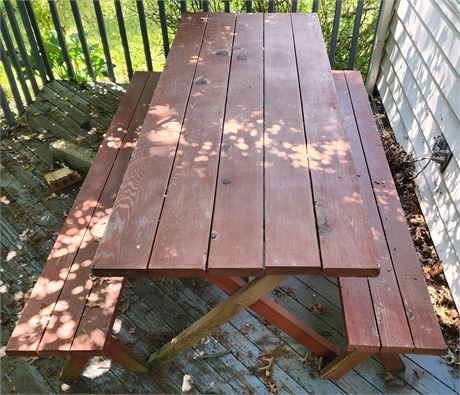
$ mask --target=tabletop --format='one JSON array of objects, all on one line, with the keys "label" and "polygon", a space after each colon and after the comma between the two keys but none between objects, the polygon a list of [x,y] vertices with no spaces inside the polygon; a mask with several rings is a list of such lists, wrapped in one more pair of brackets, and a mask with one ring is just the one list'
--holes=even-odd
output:
[{"label": "tabletop", "polygon": [[156,89],[107,226],[94,260],[93,272],[98,275],[121,276],[199,276],[207,274],[229,276],[260,276],[268,274],[323,274],[329,276],[376,276],[379,272],[379,263],[358,181],[341,115],[317,14],[261,14],[199,13],[184,15]]}]

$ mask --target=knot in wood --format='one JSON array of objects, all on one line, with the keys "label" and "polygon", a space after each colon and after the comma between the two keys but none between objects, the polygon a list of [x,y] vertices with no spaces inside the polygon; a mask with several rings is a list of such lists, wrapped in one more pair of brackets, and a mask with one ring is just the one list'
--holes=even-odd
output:
[{"label": "knot in wood", "polygon": [[195,81],[195,83],[198,85],[205,85],[210,83],[210,81],[206,78],[203,76],[198,77]]},{"label": "knot in wood", "polygon": [[229,179],[223,179],[222,183],[225,185],[227,185],[231,184],[231,180]]},{"label": "knot in wood", "polygon": [[225,57],[229,56],[229,51],[226,49],[221,49],[214,51],[213,54],[219,57]]}]

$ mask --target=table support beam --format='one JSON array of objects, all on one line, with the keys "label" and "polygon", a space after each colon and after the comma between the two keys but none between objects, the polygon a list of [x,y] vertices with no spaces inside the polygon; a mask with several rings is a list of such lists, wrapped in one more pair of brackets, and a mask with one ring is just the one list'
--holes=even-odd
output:
[{"label": "table support beam", "polygon": [[[304,324],[297,318],[270,299],[264,296],[249,307],[253,311],[294,339],[306,347],[318,356],[330,356],[339,354],[339,349],[328,340]],[[233,294],[243,287],[246,283],[243,279],[235,277],[224,277],[207,275],[207,279],[226,293],[230,295]]]},{"label": "table support beam", "polygon": [[218,305],[158,350],[150,355],[149,362],[154,365],[163,365],[169,363],[189,348],[193,346],[204,337],[208,335],[215,329],[228,321],[234,316],[253,304],[259,299],[286,279],[288,275],[271,275],[258,278],[242,287],[227,299]]}]

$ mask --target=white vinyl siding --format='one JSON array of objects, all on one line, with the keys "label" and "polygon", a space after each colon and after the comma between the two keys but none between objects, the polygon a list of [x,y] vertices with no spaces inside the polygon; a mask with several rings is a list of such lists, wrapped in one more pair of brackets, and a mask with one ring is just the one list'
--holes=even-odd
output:
[{"label": "white vinyl siding", "polygon": [[[399,0],[395,4],[377,79],[377,85],[396,137],[405,150],[414,154],[415,158],[425,158],[430,156],[434,139],[442,133],[448,142],[454,156],[442,174],[438,164],[431,162],[417,179],[418,194],[421,206],[439,255],[444,264],[446,276],[458,307],[460,306],[460,125],[460,2],[453,0],[430,1],[426,0]],[[425,165],[426,161],[416,162],[417,172]]]}]

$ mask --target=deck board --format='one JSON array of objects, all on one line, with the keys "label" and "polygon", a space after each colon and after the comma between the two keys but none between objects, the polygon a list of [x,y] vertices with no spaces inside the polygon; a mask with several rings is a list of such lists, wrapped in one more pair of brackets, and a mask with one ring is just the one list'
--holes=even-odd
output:
[{"label": "deck board", "polygon": [[[234,387],[228,380],[233,368],[228,363],[217,358],[203,358],[199,351],[207,351],[207,344],[198,344],[197,348],[163,369],[147,374],[132,373],[121,369],[104,358],[94,358],[80,379],[73,383],[68,383],[67,393],[127,393],[134,390],[139,393],[181,393],[183,374],[190,374],[194,381],[194,391],[200,393],[220,392],[236,393],[244,381],[253,394],[260,388],[260,379],[254,376],[254,368],[262,366],[257,359],[258,353],[278,351],[272,375],[280,388],[280,394],[291,393],[296,389],[301,393],[413,393],[459,393],[458,380],[441,357],[410,355],[402,357],[408,367],[405,375],[397,374],[393,382],[384,382],[385,371],[377,359],[370,359],[339,381],[320,380],[316,374],[311,377],[308,367],[299,361],[307,350],[271,326],[266,324],[250,311],[244,311],[206,341],[216,342],[238,359],[240,355],[234,344],[244,346],[247,350],[236,374],[244,375]],[[2,270],[0,274],[2,282],[2,321],[1,346],[5,345],[17,319],[17,315],[4,313],[16,311],[15,297],[30,290],[29,277],[39,274],[53,243],[47,242],[60,228],[64,219],[62,210],[69,210],[78,191],[78,185],[54,196],[40,177],[51,168],[21,142],[9,143],[11,136],[2,141],[2,150],[8,150],[9,157],[2,156],[2,181],[15,184],[10,193],[30,193],[36,200],[24,200],[12,210],[3,209],[6,203],[1,203],[2,247]],[[116,319],[115,328],[120,339],[133,347],[135,352],[145,357],[175,333],[166,321],[184,323],[184,319],[169,311],[180,311],[189,321],[227,297],[221,290],[198,279],[180,281],[179,280],[129,280],[124,298],[129,304],[127,310]],[[304,313],[306,320],[322,322],[323,328],[335,332],[334,336],[344,336],[340,326],[341,314],[339,294],[334,281],[321,277],[300,276],[283,285],[276,299],[296,309],[320,302],[326,307],[323,314]],[[6,394],[15,392],[28,393],[63,393],[63,388],[58,373],[64,362],[56,357],[35,359],[2,357],[2,376],[0,392]],[[157,315],[151,304],[159,293],[171,300],[168,314]],[[48,221],[48,217],[42,218],[40,210],[33,210],[33,202],[39,202],[54,218]],[[37,230],[34,238],[20,236],[29,227]],[[38,232],[39,227],[45,229],[50,228],[51,235]],[[6,254],[11,251],[17,252],[6,261]],[[12,197],[2,187],[2,196]],[[219,369],[226,369],[224,376],[219,373]],[[23,132],[19,130],[12,135],[16,137]],[[3,174],[15,175],[4,179]],[[107,99],[112,103],[114,99],[112,95]],[[35,144],[43,144],[35,137]],[[72,84],[74,90],[80,89]]]}]

